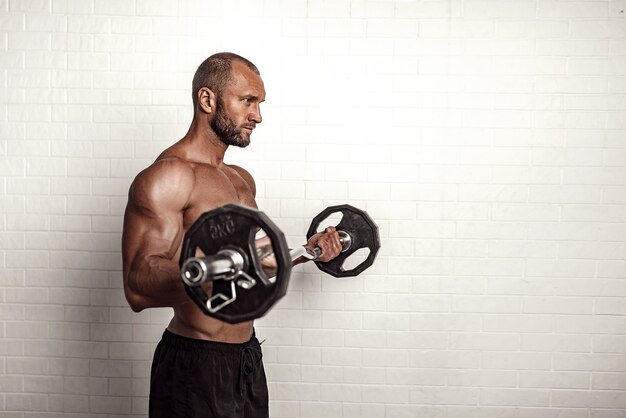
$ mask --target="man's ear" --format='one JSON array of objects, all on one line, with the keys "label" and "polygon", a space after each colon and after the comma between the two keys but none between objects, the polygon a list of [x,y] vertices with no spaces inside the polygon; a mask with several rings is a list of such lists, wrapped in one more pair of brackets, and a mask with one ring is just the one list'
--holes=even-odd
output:
[{"label": "man's ear", "polygon": [[216,107],[216,97],[213,91],[206,87],[203,87],[198,90],[198,107],[203,111],[208,114],[215,112]]}]

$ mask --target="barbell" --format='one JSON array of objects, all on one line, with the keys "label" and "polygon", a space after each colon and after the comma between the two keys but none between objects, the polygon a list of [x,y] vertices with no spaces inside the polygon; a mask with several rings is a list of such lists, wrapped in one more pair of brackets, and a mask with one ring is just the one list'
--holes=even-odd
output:
[{"label": "barbell", "polygon": [[[313,260],[321,270],[335,277],[345,277],[356,276],[373,264],[380,246],[378,227],[366,212],[349,205],[329,206],[313,219],[307,233],[307,239],[314,235],[323,221],[338,212],[343,216],[336,226],[342,246],[341,254],[328,262],[315,261],[322,254],[319,246],[311,251],[303,247],[289,251],[285,237],[281,230],[261,211],[235,204],[230,204],[202,214],[184,235],[180,262],[181,276],[187,293],[200,309],[208,316],[230,323],[238,323],[262,317],[287,292],[293,260],[301,256]],[[346,268],[346,263],[358,250],[370,251],[365,260],[351,268]],[[274,255],[275,263],[273,274],[267,274],[263,268],[263,258]],[[212,281],[209,295],[202,284]]]}]

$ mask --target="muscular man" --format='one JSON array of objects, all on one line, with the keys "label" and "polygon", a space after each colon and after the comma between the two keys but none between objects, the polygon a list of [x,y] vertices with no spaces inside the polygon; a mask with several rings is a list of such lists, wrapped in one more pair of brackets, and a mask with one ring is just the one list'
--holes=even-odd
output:
[{"label": "muscular man", "polygon": [[[230,145],[244,147],[249,144],[251,133],[261,121],[260,105],[265,99],[264,85],[257,68],[245,58],[229,53],[219,53],[208,58],[197,69],[192,85],[194,113],[190,128],[184,137],[163,152],[154,163],[137,175],[131,186],[125,215],[122,241],[124,288],[127,301],[135,312],[152,307],[173,307],[173,317],[156,349],[152,365],[149,409],[151,418],[198,417],[250,417],[259,418],[268,416],[268,395],[259,342],[255,337],[252,321],[233,325],[205,316],[184,291],[178,265],[183,237],[186,231],[202,213],[229,203],[235,203],[255,207],[255,183],[251,175],[241,167],[224,163],[225,152]],[[317,246],[323,250],[319,261],[328,261],[337,256],[342,248],[335,228],[328,228],[309,239],[306,246],[311,249]],[[293,263],[304,262],[303,257]]]}]

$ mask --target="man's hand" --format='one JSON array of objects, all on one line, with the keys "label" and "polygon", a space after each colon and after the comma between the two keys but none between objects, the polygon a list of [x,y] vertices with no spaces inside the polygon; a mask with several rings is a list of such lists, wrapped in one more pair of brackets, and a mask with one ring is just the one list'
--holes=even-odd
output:
[{"label": "man's hand", "polygon": [[342,244],[338,233],[335,227],[329,225],[323,232],[319,232],[313,235],[307,242],[305,248],[312,251],[315,247],[319,247],[322,252],[320,256],[315,261],[327,262],[333,259],[339,255],[342,249]]},{"label": "man's hand", "polygon": [[[327,262],[335,258],[341,253],[342,247],[339,234],[335,227],[329,226],[324,231],[314,234],[303,247],[310,254],[314,254],[314,250],[317,246],[321,252],[319,257],[314,258],[316,261]],[[268,276],[276,270],[276,260],[271,247],[271,243],[268,237],[265,236],[255,241],[255,246],[263,269]],[[301,256],[302,252],[292,251],[292,261],[294,265],[300,264],[313,259],[313,256]]]}]

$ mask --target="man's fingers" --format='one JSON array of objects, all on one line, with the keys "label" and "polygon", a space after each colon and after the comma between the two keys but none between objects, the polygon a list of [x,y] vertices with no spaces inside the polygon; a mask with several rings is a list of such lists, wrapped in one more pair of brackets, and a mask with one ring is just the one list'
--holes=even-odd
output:
[{"label": "man's fingers", "polygon": [[342,247],[339,236],[335,227],[331,226],[325,228],[324,233],[318,238],[316,245],[323,251],[318,259],[318,260],[324,262],[329,261],[336,257],[341,251]]}]

